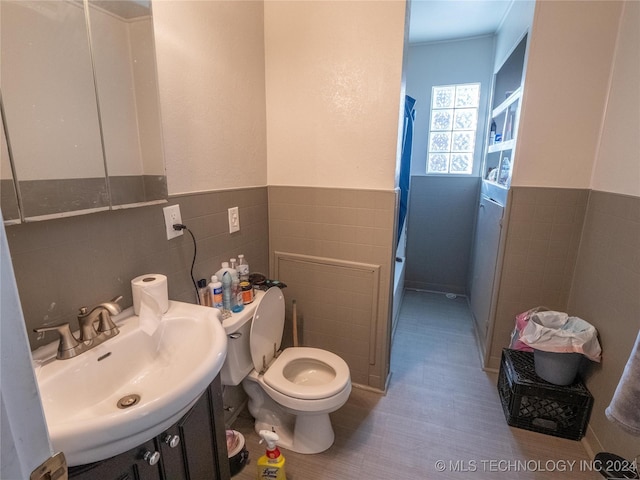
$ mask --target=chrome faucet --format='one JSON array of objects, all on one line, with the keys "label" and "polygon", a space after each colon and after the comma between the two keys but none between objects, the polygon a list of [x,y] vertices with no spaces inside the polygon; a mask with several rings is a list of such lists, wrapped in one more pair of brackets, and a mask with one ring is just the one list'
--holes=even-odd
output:
[{"label": "chrome faucet", "polygon": [[[86,307],[81,307],[79,310],[78,320],[80,328],[80,338],[77,340],[71,331],[69,323],[65,323],[51,326],[33,329],[37,333],[51,331],[56,331],[59,335],[59,343],[56,358],[62,360],[72,358],[92,348],[117,335],[120,331],[111,318],[111,315],[116,315],[123,310],[118,303],[122,298],[122,296],[117,296],[110,301],[102,303],[94,307],[90,310]],[[98,328],[96,331],[94,324],[98,321]]]}]

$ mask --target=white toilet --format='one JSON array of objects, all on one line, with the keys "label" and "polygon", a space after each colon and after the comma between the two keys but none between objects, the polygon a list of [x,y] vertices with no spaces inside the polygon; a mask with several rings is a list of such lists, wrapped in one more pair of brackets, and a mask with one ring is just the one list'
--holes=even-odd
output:
[{"label": "white toilet", "polygon": [[280,436],[279,445],[294,452],[308,454],[319,453],[329,448],[334,443],[334,434],[328,414],[343,406],[352,391],[349,368],[344,360],[331,352],[315,348],[293,347],[280,351],[285,318],[285,305],[282,290],[274,286],[266,292],[258,291],[253,303],[245,306],[244,310],[223,321],[223,326],[228,336],[227,357],[221,371],[222,385],[237,385],[241,382],[249,398],[248,408],[255,421],[255,430],[273,430]]}]

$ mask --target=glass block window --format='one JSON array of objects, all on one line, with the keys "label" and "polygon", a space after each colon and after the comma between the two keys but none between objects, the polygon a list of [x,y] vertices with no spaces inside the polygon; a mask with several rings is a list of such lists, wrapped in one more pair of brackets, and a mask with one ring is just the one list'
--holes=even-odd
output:
[{"label": "glass block window", "polygon": [[480,92],[480,83],[438,86],[432,88],[431,114],[427,162],[427,174],[471,174],[473,169],[473,161],[478,115]]}]

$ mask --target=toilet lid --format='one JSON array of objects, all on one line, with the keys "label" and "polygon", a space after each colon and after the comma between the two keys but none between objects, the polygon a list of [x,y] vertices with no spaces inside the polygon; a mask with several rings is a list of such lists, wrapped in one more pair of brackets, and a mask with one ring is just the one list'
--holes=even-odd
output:
[{"label": "toilet lid", "polygon": [[263,296],[260,300],[255,310],[251,328],[250,341],[250,350],[253,364],[256,372],[261,372],[264,368],[264,364],[268,365],[274,357],[274,343],[276,351],[280,349],[284,327],[285,317],[285,308],[284,297],[280,288],[276,287],[271,287]]}]

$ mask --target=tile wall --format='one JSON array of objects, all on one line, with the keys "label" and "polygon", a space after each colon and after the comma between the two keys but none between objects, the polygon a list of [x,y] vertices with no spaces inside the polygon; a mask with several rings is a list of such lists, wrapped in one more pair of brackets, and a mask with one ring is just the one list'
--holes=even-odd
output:
[{"label": "tile wall", "polygon": [[[51,341],[51,336],[39,341],[31,330],[39,326],[65,322],[76,325],[77,308],[96,304],[123,294],[122,306],[132,306],[130,279],[146,273],[160,273],[168,276],[170,299],[196,303],[190,273],[194,242],[187,231],[183,236],[167,241],[162,208],[167,205],[155,205],[23,224],[5,227],[26,323],[32,348]],[[180,204],[183,222],[191,229],[197,241],[197,259],[193,270],[196,279],[208,277],[220,268],[220,263],[239,253],[245,253],[252,271],[268,272],[268,199],[266,186],[171,197],[169,204]],[[241,230],[229,235],[227,208],[239,206]]]},{"label": "tile wall", "polygon": [[[388,369],[388,348],[390,297],[395,240],[394,236],[396,191],[383,191],[303,187],[269,186],[270,263],[273,269],[275,252],[304,255],[376,265],[380,267],[379,292],[387,292],[379,295],[377,312],[369,325],[374,322],[376,330],[374,350],[375,363],[362,366],[360,354],[345,355],[345,359],[355,373],[353,382],[384,390]],[[337,303],[322,294],[322,290],[318,289],[311,301],[326,304],[325,317],[327,322],[337,321],[357,325],[366,331],[367,327],[344,312]],[[345,332],[323,328],[322,347],[335,352],[344,350]],[[317,335],[318,324],[323,316],[319,312],[314,322],[316,332],[302,331],[303,336]],[[344,294],[356,294],[356,286],[345,285]],[[370,345],[358,345],[360,350],[367,351]]]},{"label": "tile wall", "polygon": [[416,176],[412,176],[410,192],[407,228],[407,256],[410,260],[406,266],[405,287],[460,294],[466,294],[475,219],[478,207],[479,177]]},{"label": "tile wall", "polygon": [[494,327],[487,367],[499,369],[502,348],[508,345],[516,314],[537,306],[544,306],[552,310],[566,311],[567,304],[577,258],[589,193],[589,189],[548,188],[538,187],[512,187],[507,224],[502,228],[507,228],[504,256],[499,286]]},{"label": "tile wall", "polygon": [[598,191],[591,191],[583,234],[568,305],[568,312],[590,322],[598,331],[603,354],[601,364],[593,364],[586,384],[594,395],[595,401],[590,421],[591,427],[597,438],[588,440],[597,448],[601,447],[598,443],[606,445],[608,450],[631,459],[640,453],[639,440],[626,433],[606,419],[604,411],[610,402],[632,348],[634,341],[640,330],[640,198]]}]

